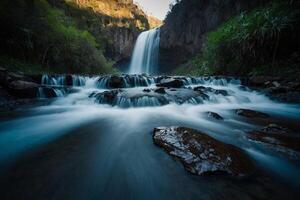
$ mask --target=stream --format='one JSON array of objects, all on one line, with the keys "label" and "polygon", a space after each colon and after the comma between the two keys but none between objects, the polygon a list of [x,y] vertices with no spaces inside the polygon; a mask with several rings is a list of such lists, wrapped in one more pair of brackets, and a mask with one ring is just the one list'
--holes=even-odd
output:
[{"label": "stream", "polygon": [[[249,140],[246,136],[248,131],[258,130],[270,122],[249,119],[236,115],[234,110],[241,108],[264,112],[271,116],[271,121],[292,127],[293,131],[299,133],[300,105],[276,103],[261,93],[242,86],[238,79],[192,77],[184,78],[184,87],[188,90],[201,86],[211,89],[206,93],[208,98],[194,98],[177,100],[185,90],[177,89],[179,93],[174,94],[170,91],[163,95],[165,102],[154,93],[159,77],[151,76],[138,76],[134,78],[123,75],[124,86],[113,101],[107,102],[92,94],[101,94],[106,91],[116,90],[108,86],[111,76],[97,77],[75,77],[71,94],[58,87],[65,87],[65,77],[52,77],[44,75],[42,81],[42,85],[56,88],[58,97],[50,100],[45,98],[42,90],[38,96],[47,103],[45,105],[21,109],[0,114],[0,185],[1,199],[236,199],[298,199],[300,186],[300,165],[298,157],[289,157],[263,144]],[[179,162],[175,160],[153,143],[153,128],[162,126],[184,126],[199,130],[220,141],[234,145],[244,150],[255,163],[258,169],[255,175],[242,179],[236,179],[225,175],[195,176],[186,171]],[[217,113],[223,117],[223,121],[213,120],[206,115],[208,111]],[[225,95],[214,91],[227,91]],[[147,89],[152,91],[145,95]]]}]

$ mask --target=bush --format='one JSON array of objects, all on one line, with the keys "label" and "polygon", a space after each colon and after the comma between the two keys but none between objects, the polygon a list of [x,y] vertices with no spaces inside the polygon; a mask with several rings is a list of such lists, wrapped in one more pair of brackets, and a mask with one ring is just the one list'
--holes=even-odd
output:
[{"label": "bush", "polygon": [[197,66],[197,70],[201,74],[214,74],[245,75],[256,71],[260,71],[266,73],[273,73],[274,71],[283,70],[282,66],[290,59],[292,55],[299,54],[299,47],[300,37],[299,33],[300,11],[298,3],[288,4],[290,3],[274,2],[263,8],[259,8],[248,13],[241,13],[240,15],[229,20],[222,25],[215,31],[208,33],[201,54],[196,56],[188,62]]}]

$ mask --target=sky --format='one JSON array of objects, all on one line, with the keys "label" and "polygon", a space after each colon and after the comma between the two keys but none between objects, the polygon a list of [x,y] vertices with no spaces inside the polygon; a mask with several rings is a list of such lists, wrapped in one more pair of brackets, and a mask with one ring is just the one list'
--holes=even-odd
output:
[{"label": "sky", "polygon": [[145,11],[149,14],[151,14],[156,17],[162,20],[164,19],[166,15],[169,10],[169,4],[173,2],[175,0],[134,0],[134,2],[136,2],[143,7],[144,11]]}]

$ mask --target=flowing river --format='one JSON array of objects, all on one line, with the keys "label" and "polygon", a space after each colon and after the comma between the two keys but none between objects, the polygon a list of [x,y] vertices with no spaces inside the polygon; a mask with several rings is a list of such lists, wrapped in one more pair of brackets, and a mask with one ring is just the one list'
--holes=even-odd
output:
[{"label": "flowing river", "polygon": [[[204,100],[192,97],[184,100],[168,99],[168,104],[153,95],[137,95],[148,89],[155,89],[159,77],[141,76],[130,77],[123,76],[124,86],[119,95],[113,102],[105,102],[99,97],[91,95],[113,90],[107,86],[111,76],[101,77],[74,77],[72,93],[59,88],[65,84],[65,78],[44,76],[42,80],[43,85],[56,88],[57,98],[51,100],[45,99],[46,105],[27,108],[0,114],[0,167],[0,187],[1,199],[237,199],[297,199],[300,183],[300,166],[299,159],[289,157],[262,144],[246,139],[247,131],[255,130],[264,126],[266,122],[249,120],[235,114],[234,109],[244,108],[263,112],[269,114],[274,122],[280,122],[294,128],[295,131],[299,131],[300,109],[299,105],[281,104],[271,100],[263,94],[241,86],[240,81],[236,79],[192,77],[185,78],[184,87],[191,89],[200,86],[211,88]],[[245,179],[240,180],[221,175],[209,176],[195,176],[185,171],[181,164],[176,161],[153,143],[152,134],[154,128],[161,126],[185,126],[200,130],[223,142],[232,144],[245,150],[258,167],[257,174]],[[215,112],[224,117],[223,121],[212,120],[206,115],[208,111]],[[225,95],[211,91],[227,91]],[[41,91],[39,95],[42,100],[45,94]]]}]

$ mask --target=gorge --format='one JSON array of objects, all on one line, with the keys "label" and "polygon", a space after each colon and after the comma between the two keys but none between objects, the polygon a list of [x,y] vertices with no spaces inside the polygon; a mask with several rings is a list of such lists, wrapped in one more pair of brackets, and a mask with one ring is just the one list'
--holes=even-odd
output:
[{"label": "gorge", "polygon": [[[280,15],[276,12],[278,8],[277,1],[270,6],[267,1],[230,1],[182,0],[173,5],[162,26],[157,22],[151,25],[148,15],[131,0],[90,0],[80,1],[50,0],[16,1],[16,9],[20,15],[12,18],[13,6],[6,11],[3,19],[13,19],[7,31],[3,33],[2,60],[0,67],[0,200],[79,199],[208,199],[298,199],[300,188],[300,82],[298,77],[297,48],[283,49],[288,54],[294,54],[287,60],[279,49],[275,54],[294,70],[281,71],[277,74],[255,74],[228,67],[223,62],[216,62],[223,71],[208,71],[215,68],[202,64],[207,62],[207,40],[213,35],[213,42],[219,41],[228,42],[225,34],[236,31],[237,38],[244,29],[236,28],[237,23],[254,16],[260,19],[262,14],[271,13],[278,17],[275,25],[283,14],[287,20],[296,9],[281,3]],[[223,52],[216,47],[209,49],[216,54],[209,54],[211,59],[219,61]],[[277,38],[279,48],[289,32],[283,28]],[[26,58],[30,62],[44,63],[44,66],[32,66],[19,61]],[[223,48],[224,52],[230,52],[236,44],[234,39],[231,48]],[[184,69],[183,75],[175,74],[177,69]],[[24,27],[19,25],[23,18],[27,19]],[[299,22],[288,21],[287,25],[294,25]],[[266,36],[268,43],[274,39]],[[0,2],[0,12],[4,8]],[[11,58],[12,63],[3,58]],[[266,52],[262,47],[259,53]],[[250,62],[245,54],[245,61]],[[232,19],[237,14],[242,15]]]}]

